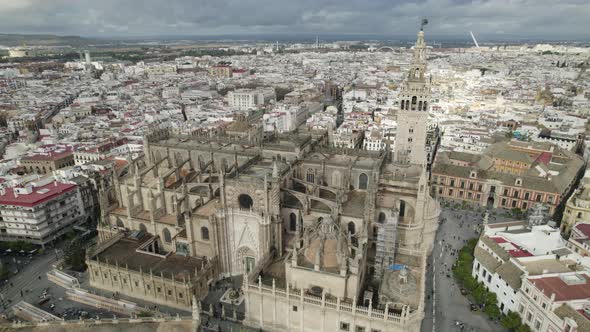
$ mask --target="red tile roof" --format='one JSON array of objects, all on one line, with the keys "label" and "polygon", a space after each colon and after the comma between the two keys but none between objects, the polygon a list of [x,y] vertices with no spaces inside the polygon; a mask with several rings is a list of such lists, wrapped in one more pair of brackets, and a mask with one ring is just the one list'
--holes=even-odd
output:
[{"label": "red tile roof", "polygon": [[555,301],[564,301],[586,299],[590,299],[590,277],[584,274],[579,274],[586,279],[586,283],[582,284],[569,285],[564,282],[561,278],[556,276],[552,277],[548,277],[529,279],[538,289],[542,290],[547,297],[551,297],[552,294],[555,294]]},{"label": "red tile roof", "polygon": [[543,152],[537,157],[536,161],[543,164],[548,165],[552,158],[552,153],[550,152]]},{"label": "red tile roof", "polygon": [[[32,154],[23,157],[21,160],[57,160],[72,154],[74,149],[72,146],[69,146],[64,148],[51,151],[43,152],[36,152]],[[52,147],[49,145],[45,147]]]},{"label": "red tile roof", "polygon": [[590,238],[590,224],[586,223],[579,223],[574,226],[575,229],[587,237]]},{"label": "red tile roof", "polygon": [[510,255],[511,256],[516,258],[525,257],[529,257],[534,256],[534,255],[526,250],[521,248],[516,244],[509,241],[502,237],[492,237],[492,238],[496,243],[500,244],[504,243],[508,243],[515,249],[509,249],[505,247],[504,248]]},{"label": "red tile roof", "polygon": [[[74,189],[77,185],[57,182],[57,185],[53,182],[43,186],[33,188],[33,192],[29,194],[18,194],[18,197],[15,197],[13,188],[7,188],[4,195],[0,195],[0,205],[6,205],[19,206],[32,207],[42,203],[59,196],[63,193],[68,192]],[[38,192],[43,189],[47,189],[47,193],[40,193]]]}]

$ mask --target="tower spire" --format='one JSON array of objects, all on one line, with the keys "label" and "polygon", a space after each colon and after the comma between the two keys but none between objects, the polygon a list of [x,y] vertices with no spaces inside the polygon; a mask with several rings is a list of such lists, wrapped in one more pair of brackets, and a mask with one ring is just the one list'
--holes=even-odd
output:
[{"label": "tower spire", "polygon": [[398,133],[396,139],[396,145],[394,157],[394,162],[402,164],[409,164],[407,163],[422,165],[426,160],[426,154],[425,149],[426,141],[427,123],[428,117],[427,113],[430,102],[430,84],[425,75],[427,66],[426,57],[426,44],[424,38],[423,26],[428,22],[424,19],[421,25],[421,30],[417,33],[417,37],[415,45],[413,49],[413,55],[407,78],[400,89],[399,100],[400,109],[398,112]]}]

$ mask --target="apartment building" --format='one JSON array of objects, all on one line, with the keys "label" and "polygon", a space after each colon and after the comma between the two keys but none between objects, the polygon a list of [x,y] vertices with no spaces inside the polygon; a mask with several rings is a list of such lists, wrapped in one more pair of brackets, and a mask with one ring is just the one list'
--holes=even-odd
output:
[{"label": "apartment building", "polygon": [[227,97],[227,101],[230,107],[236,110],[248,110],[253,109],[260,105],[267,104],[276,101],[276,96],[274,88],[260,88],[258,89],[240,89],[233,91],[228,92]]},{"label": "apartment building", "polygon": [[52,178],[45,178],[19,187],[0,189],[0,241],[16,241],[20,240],[44,246],[46,244],[64,234],[74,225],[86,221],[86,213],[81,195],[76,185],[56,181]]},{"label": "apartment building", "polygon": [[587,270],[578,272],[559,273],[529,277],[523,279],[522,285],[519,295],[519,303],[518,311],[523,322],[536,332],[577,332],[590,331],[590,274]]}]

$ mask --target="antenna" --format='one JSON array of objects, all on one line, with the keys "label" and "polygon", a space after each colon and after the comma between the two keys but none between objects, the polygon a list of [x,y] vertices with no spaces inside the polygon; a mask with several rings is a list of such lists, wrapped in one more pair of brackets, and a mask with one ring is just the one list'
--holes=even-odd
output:
[{"label": "antenna", "polygon": [[470,31],[470,34],[476,47],[479,48],[479,45],[472,31]]}]

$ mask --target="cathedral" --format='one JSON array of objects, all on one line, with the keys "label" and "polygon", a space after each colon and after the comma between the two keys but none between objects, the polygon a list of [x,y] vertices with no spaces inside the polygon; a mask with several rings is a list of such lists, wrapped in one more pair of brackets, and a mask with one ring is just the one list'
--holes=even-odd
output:
[{"label": "cathedral", "polygon": [[99,193],[102,213],[99,229],[100,243],[86,254],[91,286],[105,289],[166,306],[190,310],[193,300],[205,297],[210,285],[222,277],[241,275],[247,325],[270,331],[418,331],[424,314],[424,293],[426,258],[432,248],[440,211],[439,205],[430,195],[425,147],[430,84],[427,78],[424,32],[419,31],[408,76],[400,90],[396,149],[379,152],[333,148],[326,132],[264,133],[259,125],[243,117],[217,136],[178,136],[167,130],[152,130],[144,138],[144,158],[132,161],[127,172],[114,177]]}]

